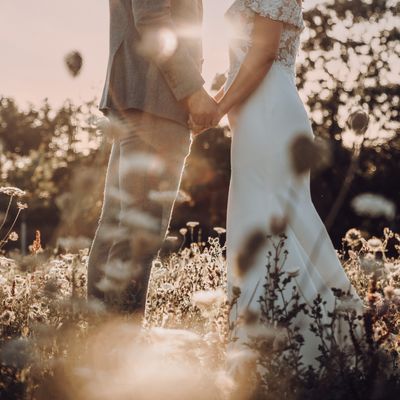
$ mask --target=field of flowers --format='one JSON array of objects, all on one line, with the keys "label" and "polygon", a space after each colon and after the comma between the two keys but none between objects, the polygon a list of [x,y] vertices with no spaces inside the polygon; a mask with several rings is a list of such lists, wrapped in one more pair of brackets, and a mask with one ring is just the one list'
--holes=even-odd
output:
[{"label": "field of flowers", "polygon": [[[313,399],[322,396],[329,399],[393,399],[399,393],[400,385],[398,366],[400,350],[400,236],[386,229],[382,238],[365,239],[358,230],[352,229],[345,235],[341,256],[344,267],[365,303],[363,338],[355,340],[349,348],[339,349],[329,331],[315,330],[321,337],[321,353],[319,368],[303,369],[298,357],[301,341],[293,347],[289,340],[293,327],[290,323],[283,330],[277,323],[255,331],[254,342],[248,349],[238,351],[227,346],[230,334],[227,318],[230,306],[226,300],[226,275],[223,250],[217,237],[206,244],[193,242],[190,247],[154,262],[144,321],[136,320],[130,315],[117,315],[108,311],[102,303],[86,300],[86,265],[88,248],[75,253],[42,251],[39,235],[25,258],[11,253],[0,258],[0,346],[1,367],[0,395],[1,399],[218,399]],[[331,321],[341,314],[350,325],[360,322],[351,310],[351,300],[338,294],[338,305]],[[397,250],[397,257],[387,257],[388,248]],[[289,280],[278,277],[280,284],[288,284]],[[316,299],[314,313],[320,304]],[[181,234],[188,235],[187,228]],[[252,324],[251,318],[244,323]]]},{"label": "field of flowers", "polygon": [[[224,228],[215,228],[215,237],[203,243],[198,222],[190,222],[179,231],[180,237],[169,237],[167,241],[178,243],[179,249],[157,258],[153,262],[144,318],[90,298],[86,295],[88,243],[80,238],[60,239],[55,249],[43,248],[39,230],[27,256],[15,250],[6,252],[4,246],[19,239],[14,225],[27,205],[23,202],[25,191],[12,187],[1,187],[0,194],[9,198],[1,227],[0,264],[0,399],[120,400],[197,399],[320,399],[396,399],[400,393],[400,235],[386,228],[379,239],[357,229],[348,230],[338,254],[350,279],[365,304],[362,312],[356,311],[354,299],[348,294],[335,289],[335,309],[328,314],[328,322],[321,317],[325,301],[319,295],[311,305],[305,302],[295,284],[296,272],[284,270],[285,230],[289,217],[270,221],[275,254],[267,256],[265,295],[259,298],[260,314],[247,313],[233,323],[229,319],[230,312],[240,295],[240,288],[233,288],[233,300],[227,297],[226,267],[223,242]],[[327,163],[329,159],[323,145],[299,135],[291,147],[293,173],[298,176]],[[356,112],[350,116],[350,125],[355,135],[354,156],[342,188],[332,208],[327,225],[334,222],[351,182],[360,152],[369,118],[362,112]],[[384,216],[389,221],[395,217],[395,205],[381,196],[366,193],[356,197],[351,203],[357,213],[366,217]],[[302,361],[303,338],[295,319],[303,314],[311,321],[309,329],[318,340],[320,353],[312,367]],[[256,231],[244,246],[237,263],[244,275],[264,239]],[[104,292],[118,292],[130,275],[121,270],[106,269],[100,286]],[[236,346],[234,331],[239,324],[245,326],[252,340],[244,346]],[[348,333],[344,342],[337,335],[338,329]],[[285,298],[286,286],[292,287],[290,298]],[[277,300],[283,296],[283,305]]]}]

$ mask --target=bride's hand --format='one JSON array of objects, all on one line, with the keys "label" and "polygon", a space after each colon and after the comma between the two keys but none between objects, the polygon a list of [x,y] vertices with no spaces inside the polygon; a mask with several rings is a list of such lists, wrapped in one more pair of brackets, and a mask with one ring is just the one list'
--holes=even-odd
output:
[{"label": "bride's hand", "polygon": [[209,129],[209,127],[205,127],[200,125],[197,125],[193,120],[192,116],[189,116],[188,124],[189,128],[194,136],[196,136],[200,134]]},{"label": "bride's hand", "polygon": [[209,126],[201,126],[196,124],[191,116],[189,116],[189,119],[188,124],[189,128],[195,136],[196,136],[210,129],[218,126],[221,119],[222,119],[223,115],[223,114],[218,107],[214,118]]}]

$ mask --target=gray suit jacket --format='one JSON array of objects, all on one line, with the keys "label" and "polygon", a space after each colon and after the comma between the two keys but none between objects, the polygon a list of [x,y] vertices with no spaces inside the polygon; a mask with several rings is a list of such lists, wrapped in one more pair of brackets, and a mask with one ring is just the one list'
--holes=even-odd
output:
[{"label": "gray suit jacket", "polygon": [[[201,26],[203,9],[201,0],[109,0],[110,6],[110,53],[105,86],[99,108],[106,113],[110,110],[117,111],[134,108],[187,125],[188,113],[182,105],[181,100],[192,94],[203,86],[204,82],[201,76],[202,54],[201,38],[190,35],[194,28]],[[145,53],[139,49],[142,37],[163,28],[174,32],[178,40],[176,49],[171,56],[161,60],[157,54]]]}]

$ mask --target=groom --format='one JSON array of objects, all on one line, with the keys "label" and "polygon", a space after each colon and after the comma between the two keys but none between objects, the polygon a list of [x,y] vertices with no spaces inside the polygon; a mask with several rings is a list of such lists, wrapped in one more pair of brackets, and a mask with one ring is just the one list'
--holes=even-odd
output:
[{"label": "groom", "polygon": [[202,50],[200,34],[202,19],[202,0],[110,0],[110,54],[105,86],[99,109],[114,122],[118,135],[114,139],[107,171],[102,212],[89,257],[88,266],[88,298],[97,298],[109,304],[116,304],[118,311],[130,311],[143,312],[152,261],[167,231],[171,212],[179,186],[184,162],[190,148],[189,115],[196,126],[210,126],[217,113],[217,106],[204,89],[204,81],[201,76]]}]

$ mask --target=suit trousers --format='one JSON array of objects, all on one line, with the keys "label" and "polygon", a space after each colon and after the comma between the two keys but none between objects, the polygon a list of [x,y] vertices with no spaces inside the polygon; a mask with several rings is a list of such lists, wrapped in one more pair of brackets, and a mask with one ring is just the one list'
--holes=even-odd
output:
[{"label": "suit trousers", "polygon": [[114,121],[118,135],[113,142],[106,175],[103,204],[98,226],[91,248],[88,261],[88,299],[94,298],[103,301],[111,309],[118,312],[144,312],[147,289],[151,270],[151,265],[167,233],[175,200],[178,192],[186,157],[190,150],[191,140],[188,128],[173,121],[137,110],[132,109],[108,115]]}]

